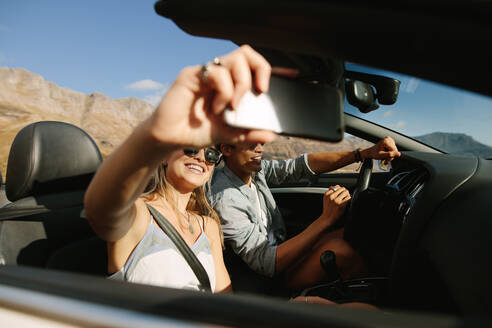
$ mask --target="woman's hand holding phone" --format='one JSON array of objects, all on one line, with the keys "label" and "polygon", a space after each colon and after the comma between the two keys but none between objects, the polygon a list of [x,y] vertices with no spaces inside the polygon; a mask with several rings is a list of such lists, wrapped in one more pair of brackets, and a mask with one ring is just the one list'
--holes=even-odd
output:
[{"label": "woman's hand holding phone", "polygon": [[215,64],[207,65],[206,77],[202,67],[196,66],[183,69],[164,97],[151,118],[147,122],[150,126],[152,137],[160,144],[177,148],[191,147],[200,148],[219,142],[228,143],[246,142],[251,143],[262,143],[272,141],[275,137],[274,132],[234,128],[226,124],[222,115],[226,107],[236,107],[245,93],[254,88],[260,92],[268,91],[271,68],[267,61],[258,53],[248,46],[243,46],[229,54],[220,58],[220,65]]}]

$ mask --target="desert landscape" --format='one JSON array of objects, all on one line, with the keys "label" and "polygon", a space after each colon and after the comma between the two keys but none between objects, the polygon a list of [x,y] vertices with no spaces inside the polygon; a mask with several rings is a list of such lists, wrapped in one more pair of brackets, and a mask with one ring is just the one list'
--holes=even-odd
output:
[{"label": "desert landscape", "polygon": [[[47,120],[61,121],[77,125],[87,132],[95,140],[104,156],[106,156],[129,135],[136,125],[151,114],[154,109],[152,105],[140,99],[132,98],[112,99],[98,92],[85,94],[60,87],[53,82],[45,81],[43,77],[21,68],[0,67],[0,171],[5,178],[9,150],[13,140],[18,131],[30,123]],[[330,143],[298,138],[280,136],[273,143],[266,145],[265,159],[291,158],[307,152],[347,150],[370,145],[369,143],[353,136],[348,136],[340,143]],[[352,171],[356,166],[344,168]]]}]

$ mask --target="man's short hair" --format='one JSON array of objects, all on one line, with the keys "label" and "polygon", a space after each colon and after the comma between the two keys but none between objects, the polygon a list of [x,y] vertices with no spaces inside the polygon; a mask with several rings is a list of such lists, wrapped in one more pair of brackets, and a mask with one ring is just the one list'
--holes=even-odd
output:
[{"label": "man's short hair", "polygon": [[231,148],[235,148],[235,146],[231,144],[221,143],[217,144],[215,146],[222,154],[222,158],[225,163],[227,160],[227,156],[225,156],[221,149],[221,146],[230,146]]}]

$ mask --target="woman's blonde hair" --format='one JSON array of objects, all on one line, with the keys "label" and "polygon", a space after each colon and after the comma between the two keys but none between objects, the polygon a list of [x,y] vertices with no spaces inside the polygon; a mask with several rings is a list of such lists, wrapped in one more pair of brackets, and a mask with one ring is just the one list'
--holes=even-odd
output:
[{"label": "woman's blonde hair", "polygon": [[[175,188],[167,181],[166,172],[167,164],[161,164],[156,170],[152,176],[142,196],[147,200],[153,200],[159,196],[165,198],[175,211],[178,211],[174,197],[174,192]],[[224,243],[220,220],[218,215],[208,202],[206,195],[206,186],[209,182],[193,190],[186,209],[191,212],[203,216],[207,216],[213,219],[217,224],[219,228],[219,233],[222,247],[224,248]]]}]

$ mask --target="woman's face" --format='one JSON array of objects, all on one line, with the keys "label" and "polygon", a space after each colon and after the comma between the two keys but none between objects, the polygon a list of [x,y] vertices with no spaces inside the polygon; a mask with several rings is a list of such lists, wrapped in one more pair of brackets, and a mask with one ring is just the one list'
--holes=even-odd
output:
[{"label": "woman's face", "polygon": [[175,151],[170,157],[167,162],[166,177],[168,181],[172,184],[175,189],[182,192],[190,192],[203,185],[209,180],[215,166],[205,161],[204,149],[201,149],[198,153],[191,155],[185,155],[184,150]]}]

